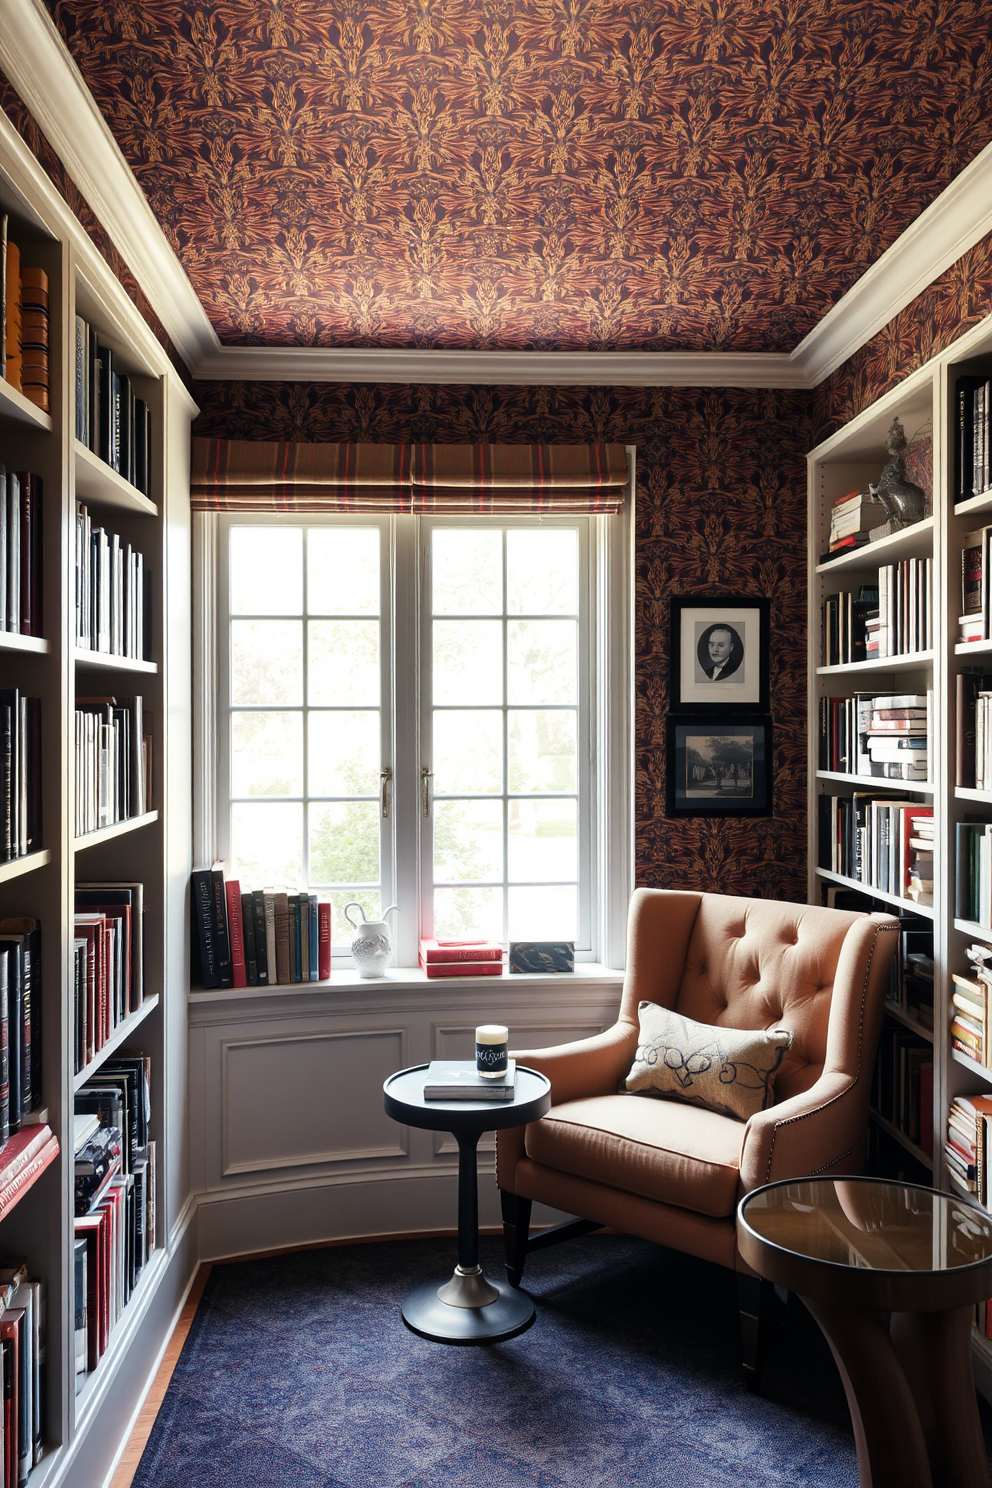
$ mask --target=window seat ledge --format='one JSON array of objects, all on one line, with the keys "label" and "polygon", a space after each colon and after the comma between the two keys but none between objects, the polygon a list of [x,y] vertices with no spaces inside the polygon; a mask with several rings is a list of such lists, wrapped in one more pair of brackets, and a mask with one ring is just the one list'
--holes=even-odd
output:
[{"label": "window seat ledge", "polygon": [[191,1007],[203,1007],[233,1001],[253,1003],[262,1000],[276,1001],[290,997],[321,998],[361,994],[372,1000],[384,993],[386,1001],[404,992],[422,995],[427,988],[442,1001],[446,1001],[445,992],[463,992],[468,988],[478,992],[489,992],[502,1000],[507,992],[546,989],[555,986],[622,987],[625,972],[590,962],[578,963],[573,973],[538,974],[504,974],[500,977],[467,975],[429,979],[420,968],[389,968],[382,977],[363,979],[352,968],[333,971],[330,980],[269,986],[204,990],[191,989],[188,998]]}]

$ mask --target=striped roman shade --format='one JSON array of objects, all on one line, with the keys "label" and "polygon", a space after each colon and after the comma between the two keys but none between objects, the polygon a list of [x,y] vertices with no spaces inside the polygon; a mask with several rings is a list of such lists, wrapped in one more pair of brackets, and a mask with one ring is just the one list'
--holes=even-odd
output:
[{"label": "striped roman shade", "polygon": [[198,439],[193,440],[191,498],[194,511],[334,513],[432,512],[444,514],[586,513],[615,514],[621,509],[628,476],[625,446],[615,444],[568,445],[314,444]]}]

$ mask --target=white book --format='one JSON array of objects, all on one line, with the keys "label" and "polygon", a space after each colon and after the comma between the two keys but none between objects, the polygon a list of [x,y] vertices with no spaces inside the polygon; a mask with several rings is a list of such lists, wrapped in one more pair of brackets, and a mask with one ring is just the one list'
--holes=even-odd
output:
[{"label": "white book", "polygon": [[498,1078],[483,1078],[478,1072],[474,1061],[431,1061],[425,1077],[424,1100],[462,1100],[503,1101],[512,1099],[515,1092],[515,1061],[510,1059],[505,1074]]}]

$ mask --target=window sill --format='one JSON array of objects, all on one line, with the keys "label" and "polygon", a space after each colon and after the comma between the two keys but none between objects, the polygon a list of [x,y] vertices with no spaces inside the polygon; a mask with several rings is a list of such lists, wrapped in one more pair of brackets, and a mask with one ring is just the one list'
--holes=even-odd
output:
[{"label": "window sill", "polygon": [[211,1004],[223,1001],[253,1001],[305,995],[371,993],[381,990],[391,992],[422,992],[428,985],[433,989],[463,989],[467,987],[479,990],[545,988],[555,985],[593,984],[603,986],[622,986],[625,972],[589,962],[579,963],[573,973],[539,974],[504,974],[500,976],[461,976],[428,978],[420,968],[389,968],[382,977],[363,979],[352,969],[333,971],[330,980],[269,986],[204,990],[192,989],[189,994],[189,1004]]}]

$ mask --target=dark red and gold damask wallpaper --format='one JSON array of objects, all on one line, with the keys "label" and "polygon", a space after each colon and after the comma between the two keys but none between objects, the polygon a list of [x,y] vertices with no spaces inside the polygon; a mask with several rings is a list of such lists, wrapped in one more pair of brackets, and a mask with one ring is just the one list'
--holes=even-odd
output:
[{"label": "dark red and gold damask wallpaper", "polygon": [[985,0],[521,0],[218,0],[146,0],[50,0],[51,14],[223,342],[233,344],[550,349],[792,350],[860,275],[992,138],[992,36]]},{"label": "dark red and gold damask wallpaper", "polygon": [[[323,441],[506,443],[610,441],[636,445],[638,480],[636,551],[636,860],[638,883],[659,887],[691,887],[804,901],[806,896],[805,452],[814,441],[811,394],[736,390],[463,388],[278,384],[196,383],[194,391],[202,409],[194,432],[221,437]],[[774,817],[742,821],[665,818],[665,728],[668,694],[670,597],[695,593],[772,596],[771,684],[775,732]]]}]

